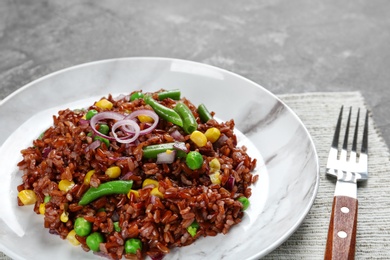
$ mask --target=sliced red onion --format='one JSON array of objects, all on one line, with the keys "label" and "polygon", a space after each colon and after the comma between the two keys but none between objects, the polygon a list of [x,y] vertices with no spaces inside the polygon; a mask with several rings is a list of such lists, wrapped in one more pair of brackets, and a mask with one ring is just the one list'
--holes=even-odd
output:
[{"label": "sliced red onion", "polygon": [[[117,121],[112,127],[111,131],[116,141],[122,143],[131,143],[133,142],[139,137],[140,133],[140,128],[138,124],[134,121],[129,119],[125,119],[123,120]],[[117,128],[123,128],[121,127],[125,127],[130,130],[132,131],[130,132],[129,130],[129,135],[124,137],[118,137],[118,136],[115,131],[116,131]]]},{"label": "sliced red onion", "polygon": [[227,141],[228,137],[225,135],[221,135],[219,139],[213,144],[215,147],[219,147],[223,146],[226,141]]},{"label": "sliced red onion", "polygon": [[174,142],[173,148],[177,150],[183,151],[183,152],[187,153],[189,152],[187,147],[186,146],[184,142],[176,142],[178,141]]},{"label": "sliced red onion", "polygon": [[226,183],[225,184],[226,189],[229,189],[227,190],[232,191],[235,183],[235,178],[231,175],[230,175]]},{"label": "sliced red onion", "polygon": [[119,178],[122,180],[129,180],[130,178],[133,174],[134,173],[130,171],[128,172],[124,175],[121,177]]},{"label": "sliced red onion", "polygon": [[89,120],[84,119],[80,119],[79,121],[80,125],[84,125],[89,124]]},{"label": "sliced red onion", "polygon": [[90,119],[90,125],[92,129],[96,135],[100,136],[109,140],[114,140],[116,139],[112,137],[101,133],[95,128],[96,124],[100,121],[109,119],[116,120],[123,120],[125,116],[121,114],[116,112],[112,112],[108,111],[109,112],[101,112],[97,114]]},{"label": "sliced red onion", "polygon": [[235,170],[237,171],[244,163],[244,161],[242,161],[236,166]]},{"label": "sliced red onion", "polygon": [[156,163],[159,164],[165,164],[163,163],[169,164],[174,162],[175,160],[176,155],[176,151],[174,150],[170,152],[164,152],[157,154],[157,158]]},{"label": "sliced red onion", "polygon": [[[147,128],[140,131],[140,135],[148,134],[149,133],[155,129],[159,121],[159,117],[158,116],[154,111],[145,109],[141,109],[143,110],[136,110],[124,118],[126,119],[137,120],[137,118],[139,115],[143,115],[151,117],[154,121],[152,125],[151,125]],[[124,131],[128,130],[129,129],[125,128]]]},{"label": "sliced red onion", "polygon": [[43,158],[47,158],[49,154],[52,149],[51,147],[45,147],[42,151],[42,156]]},{"label": "sliced red onion", "polygon": [[183,142],[185,139],[183,135],[182,135],[177,129],[170,134],[172,137],[173,138],[177,141]]},{"label": "sliced red onion", "polygon": [[100,146],[101,142],[98,140],[97,140],[93,142],[88,146],[88,150],[94,150],[98,148]]}]

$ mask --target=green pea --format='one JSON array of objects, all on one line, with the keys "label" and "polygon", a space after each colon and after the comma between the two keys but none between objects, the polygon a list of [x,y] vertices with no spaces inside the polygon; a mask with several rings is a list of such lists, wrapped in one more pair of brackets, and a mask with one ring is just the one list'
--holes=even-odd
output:
[{"label": "green pea", "polygon": [[104,238],[102,234],[98,232],[94,232],[87,237],[86,241],[87,245],[92,251],[96,252],[100,251],[100,243],[104,242]]},{"label": "green pea", "polygon": [[192,237],[194,237],[195,236],[198,229],[199,229],[199,225],[195,220],[188,228],[187,226],[187,230]]},{"label": "green pea", "polygon": [[186,159],[186,163],[189,168],[193,170],[199,169],[202,165],[203,163],[203,158],[201,154],[198,152],[196,151],[192,151],[188,153]]},{"label": "green pea", "polygon": [[94,141],[99,140],[100,142],[104,142],[107,147],[109,147],[110,143],[111,142],[107,139],[100,136],[95,135],[97,136],[94,137]]},{"label": "green pea", "polygon": [[50,201],[51,197],[52,196],[45,196],[44,201],[44,203],[48,203]]},{"label": "green pea", "polygon": [[130,101],[134,101],[134,100],[143,98],[144,96],[145,95],[141,92],[133,92],[135,93],[131,94],[130,99]]},{"label": "green pea", "polygon": [[250,202],[247,197],[241,196],[243,197],[239,197],[238,200],[238,201],[242,203],[243,207],[243,210],[245,210],[249,207],[250,203]]},{"label": "green pea", "polygon": [[86,119],[89,120],[98,113],[98,111],[94,109],[89,110],[86,114]]},{"label": "green pea", "polygon": [[99,129],[98,131],[103,134],[105,135],[109,135],[108,134],[110,130],[109,126],[105,124],[101,124],[99,125]]},{"label": "green pea", "polygon": [[121,230],[119,223],[120,222],[114,222],[113,225],[114,225],[114,229],[116,232],[120,232]]},{"label": "green pea", "polygon": [[136,253],[138,249],[142,250],[142,243],[140,239],[135,238],[131,238],[131,239],[126,240],[125,245],[125,252],[129,254],[136,254]]},{"label": "green pea", "polygon": [[89,222],[82,217],[78,217],[75,221],[74,225],[74,229],[77,235],[82,236],[80,237],[84,237],[88,235],[89,235],[92,229],[92,224],[93,223]]}]

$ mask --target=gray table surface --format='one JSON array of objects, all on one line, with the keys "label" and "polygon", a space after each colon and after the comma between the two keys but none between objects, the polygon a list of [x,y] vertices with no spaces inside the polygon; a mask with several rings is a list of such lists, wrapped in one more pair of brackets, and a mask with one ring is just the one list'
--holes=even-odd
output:
[{"label": "gray table surface", "polygon": [[390,1],[383,0],[335,1],[290,0],[206,1],[131,1],[127,0],[109,1],[86,1],[0,0],[0,100],[24,85],[49,73],[78,64],[103,59],[138,56],[168,57],[191,60],[217,66],[239,74],[258,83],[276,94],[334,91],[361,91],[386,142],[390,145],[390,118],[387,113],[390,109],[390,14]]}]

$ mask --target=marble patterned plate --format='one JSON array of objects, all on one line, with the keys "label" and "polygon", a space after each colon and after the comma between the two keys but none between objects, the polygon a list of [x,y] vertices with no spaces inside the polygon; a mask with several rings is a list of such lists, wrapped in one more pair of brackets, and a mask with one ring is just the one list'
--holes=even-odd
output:
[{"label": "marble patterned plate", "polygon": [[287,239],[299,226],[311,208],[317,193],[319,178],[319,168],[317,154],[311,138],[304,125],[292,110],[279,100],[276,96],[257,84],[236,74],[211,66],[188,61],[163,58],[122,58],[124,59],[105,60],[76,66],[48,75],[25,86],[0,102],[0,116],[1,120],[0,135],[0,180],[0,196],[3,202],[0,211],[0,250],[15,259],[97,259],[92,253],[87,253],[54,235],[50,235],[43,227],[42,217],[33,213],[31,207],[17,207],[16,202],[16,187],[20,182],[21,174],[16,167],[16,163],[21,160],[20,150],[28,146],[41,131],[51,124],[52,115],[62,108],[77,108],[88,105],[95,100],[110,93],[114,94],[128,93],[134,90],[155,91],[161,88],[168,89],[180,89],[183,95],[196,104],[203,103],[222,120],[235,119],[240,145],[247,146],[249,155],[258,159],[256,171],[260,178],[252,189],[251,205],[247,210],[241,223],[237,225],[226,235],[202,238],[190,246],[174,249],[163,259],[198,259],[206,256],[211,259],[257,259],[271,252]]}]

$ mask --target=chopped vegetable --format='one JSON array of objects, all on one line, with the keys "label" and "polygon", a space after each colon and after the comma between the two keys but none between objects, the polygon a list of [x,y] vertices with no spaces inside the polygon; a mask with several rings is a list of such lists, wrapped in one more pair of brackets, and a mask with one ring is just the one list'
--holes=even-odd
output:
[{"label": "chopped vegetable", "polygon": [[94,139],[94,141],[99,141],[105,143],[106,147],[109,147],[110,145],[110,141],[107,139],[100,136],[95,136]]},{"label": "chopped vegetable", "polygon": [[140,239],[135,238],[131,238],[127,240],[126,239],[125,246],[125,252],[128,254],[136,254],[137,252],[137,250],[142,250],[142,243]]},{"label": "chopped vegetable", "polygon": [[46,210],[46,203],[41,203],[39,207],[39,213],[42,215],[44,215]]},{"label": "chopped vegetable", "polygon": [[179,157],[184,157],[187,155],[186,154],[183,150],[179,149],[176,149],[176,147],[178,148],[185,147],[185,144],[180,142],[175,142],[171,143],[167,143],[161,144],[151,145],[144,147],[143,148],[143,157],[148,159],[153,158],[157,158],[157,155],[160,153],[166,152],[168,150],[176,150],[177,152],[176,156],[177,155]]},{"label": "chopped vegetable", "polygon": [[217,172],[215,172],[209,175],[210,179],[213,184],[217,184],[219,185],[221,184],[220,173],[218,170]]},{"label": "chopped vegetable", "polygon": [[95,252],[99,252],[100,250],[100,243],[104,242],[104,238],[102,234],[98,232],[94,232],[87,237],[86,242],[87,245],[91,250]]},{"label": "chopped vegetable", "polygon": [[176,155],[176,151],[174,150],[165,150],[167,151],[157,154],[157,159],[156,163],[159,164],[164,164],[162,163],[168,164],[173,163],[175,160]]},{"label": "chopped vegetable", "polygon": [[209,120],[213,118],[212,116],[204,104],[200,104],[198,107],[198,113],[200,118],[203,123],[207,123]]},{"label": "chopped vegetable", "polygon": [[144,98],[145,103],[151,106],[156,113],[162,118],[165,120],[181,127],[183,127],[183,122],[181,118],[177,112],[172,109],[165,106],[164,106],[155,100],[154,100],[152,96],[148,95],[147,94]]},{"label": "chopped vegetable", "polygon": [[170,90],[166,91],[160,92],[156,95],[158,95],[159,100],[164,100],[162,99],[170,98],[174,100],[180,100],[181,94],[180,90]]},{"label": "chopped vegetable", "polygon": [[92,224],[93,223],[89,222],[82,217],[78,217],[75,221],[74,226],[75,233],[79,236],[84,237],[88,235],[89,235],[92,230]]},{"label": "chopped vegetable", "polygon": [[191,141],[193,141],[198,147],[202,147],[206,145],[207,141],[206,135],[201,132],[196,130],[195,132],[194,130],[190,136]]},{"label": "chopped vegetable", "polygon": [[61,191],[65,191],[66,192],[70,190],[75,184],[73,181],[71,181],[64,179],[59,182],[58,187]]},{"label": "chopped vegetable", "polygon": [[208,170],[212,173],[219,171],[221,166],[219,160],[216,158],[212,159],[209,163],[209,169],[211,170]]},{"label": "chopped vegetable", "polygon": [[63,212],[60,216],[60,218],[61,222],[66,223],[69,219],[69,213],[65,211],[63,211]]},{"label": "chopped vegetable", "polygon": [[110,177],[108,178],[114,179],[119,177],[121,173],[121,168],[117,166],[111,166],[113,167],[109,167],[105,172],[106,175]]},{"label": "chopped vegetable", "polygon": [[194,170],[201,168],[201,167],[203,163],[203,158],[201,154],[199,152],[195,151],[192,151],[187,154],[186,161],[187,166],[191,169]]},{"label": "chopped vegetable", "polygon": [[51,196],[45,196],[44,199],[44,203],[48,203],[51,199]]},{"label": "chopped vegetable", "polygon": [[120,226],[118,221],[114,222],[113,221],[114,229],[116,232],[120,232],[121,230]]},{"label": "chopped vegetable", "polygon": [[95,103],[95,107],[96,106],[102,109],[107,110],[111,110],[113,106],[113,104],[109,101],[106,99],[101,99],[101,100]]},{"label": "chopped vegetable", "polygon": [[243,207],[243,210],[245,210],[249,207],[250,203],[250,202],[247,197],[241,196],[243,197],[239,197],[238,200],[238,201],[242,203]]},{"label": "chopped vegetable", "polygon": [[159,186],[159,182],[153,179],[148,178],[144,180],[142,184],[142,186],[143,188],[147,186],[159,187],[157,186]]},{"label": "chopped vegetable", "polygon": [[159,191],[158,187],[154,187],[156,188],[153,188],[150,194],[157,197],[162,198],[164,198],[164,194]]},{"label": "chopped vegetable", "polygon": [[90,180],[92,176],[95,172],[95,170],[92,170],[88,171],[84,178],[84,184],[88,185],[90,184]]},{"label": "chopped vegetable", "polygon": [[175,107],[174,109],[179,115],[182,119],[183,123],[183,130],[188,134],[190,134],[198,128],[198,125],[194,116],[190,109],[182,102],[178,102]]},{"label": "chopped vegetable", "polygon": [[136,190],[130,190],[128,194],[127,195],[128,198],[130,199],[131,194],[134,194],[135,197],[139,197],[139,192]]},{"label": "chopped vegetable", "polygon": [[79,205],[86,205],[91,202],[103,196],[114,194],[127,194],[130,190],[132,186],[133,182],[132,180],[127,181],[121,180],[113,180],[115,181],[111,181],[100,184],[97,188],[93,187],[90,187],[84,194],[79,202]]},{"label": "chopped vegetable", "polygon": [[196,234],[198,229],[199,229],[199,225],[195,220],[191,225],[187,227],[187,230],[189,234],[193,237],[195,237]]},{"label": "chopped vegetable", "polygon": [[72,245],[76,246],[80,245],[80,243],[77,239],[76,237],[76,233],[75,230],[71,230],[68,234],[66,238],[67,238],[67,239]]},{"label": "chopped vegetable", "polygon": [[219,139],[220,135],[221,134],[219,129],[214,127],[207,129],[205,133],[205,135],[208,141],[210,141],[212,143],[216,142]]},{"label": "chopped vegetable", "polygon": [[106,135],[108,135],[110,130],[109,126],[105,124],[100,124],[99,127],[98,131],[103,134]]},{"label": "chopped vegetable", "polygon": [[135,93],[131,94],[130,99],[130,101],[133,101],[138,99],[142,99],[144,96],[145,95],[141,92],[133,92]]},{"label": "chopped vegetable", "polygon": [[98,111],[94,109],[89,110],[86,114],[86,118],[84,119],[89,120],[91,119],[91,118],[97,114],[98,114]]}]

